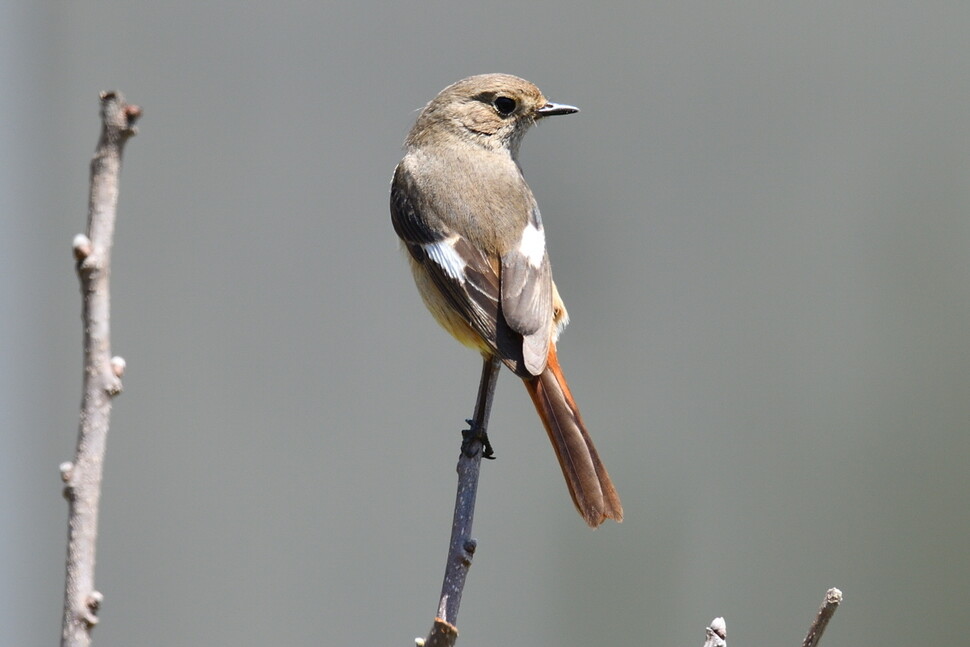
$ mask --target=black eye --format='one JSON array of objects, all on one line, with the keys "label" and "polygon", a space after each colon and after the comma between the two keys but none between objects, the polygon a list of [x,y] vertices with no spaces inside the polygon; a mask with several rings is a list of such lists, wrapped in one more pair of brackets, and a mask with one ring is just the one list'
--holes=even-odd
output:
[{"label": "black eye", "polygon": [[494,105],[496,109],[501,115],[506,116],[510,115],[516,108],[516,101],[510,97],[500,96],[494,100]]}]

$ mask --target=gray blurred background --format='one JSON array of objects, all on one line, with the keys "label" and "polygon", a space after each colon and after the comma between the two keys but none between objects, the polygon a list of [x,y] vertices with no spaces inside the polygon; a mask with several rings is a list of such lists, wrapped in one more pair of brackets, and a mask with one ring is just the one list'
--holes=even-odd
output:
[{"label": "gray blurred background", "polygon": [[556,277],[574,320],[559,346],[563,366],[625,505],[627,521],[589,532],[573,509],[544,432],[522,387],[506,373],[500,381],[491,429],[499,459],[484,466],[476,525],[480,546],[463,600],[460,645],[574,645],[589,644],[700,645],[707,622],[723,613],[733,645],[799,645],[827,587],[842,587],[846,599],[823,642],[830,645],[942,645],[963,642],[970,591],[970,44],[970,5],[963,3],[679,3],[450,2],[8,2],[0,4],[0,557],[0,645],[51,645],[59,636],[66,511],[56,467],[74,453],[81,373],[79,298],[69,244],[85,223],[88,164],[98,132],[97,92],[115,88],[144,108],[139,135],[127,144],[113,271],[113,350],[129,360],[124,393],[116,402],[107,455],[97,581],[106,598],[96,645],[406,645],[430,627],[444,564],[461,424],[472,411],[480,360],[437,328],[420,303],[388,220],[388,181],[415,113],[444,86],[469,74],[502,71],[534,80],[552,100],[579,105],[581,114],[544,123],[526,138],[520,161],[543,210]]}]

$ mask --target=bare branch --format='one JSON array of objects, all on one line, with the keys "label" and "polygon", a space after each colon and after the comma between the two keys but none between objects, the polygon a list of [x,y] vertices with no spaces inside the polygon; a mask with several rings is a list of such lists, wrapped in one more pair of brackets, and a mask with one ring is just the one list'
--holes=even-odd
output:
[{"label": "bare branch", "polygon": [[474,416],[469,422],[470,428],[466,433],[457,467],[458,483],[451,538],[437,614],[432,629],[426,639],[415,639],[419,647],[451,647],[455,644],[458,634],[456,622],[466,578],[478,543],[471,537],[481,460],[484,452],[483,440],[486,436],[488,420],[500,366],[498,359],[484,358]]},{"label": "bare branch", "polygon": [[142,112],[138,106],[127,104],[120,93],[106,92],[100,96],[102,129],[91,167],[89,208],[86,234],[77,234],[72,245],[82,294],[84,363],[83,392],[75,460],[59,466],[65,495],[69,503],[69,521],[62,640],[62,647],[88,646],[104,596],[94,588],[95,555],[99,504],[107,432],[109,428],[112,398],[121,392],[124,360],[110,355],[110,305],[109,292],[110,258],[116,215],[122,152],[125,143],[136,131],[133,125]]},{"label": "bare branch", "polygon": [[[825,599],[803,643],[803,647],[817,647],[823,633],[842,600],[842,592],[835,587],[827,591]],[[713,620],[710,626],[706,628],[706,640],[703,647],[726,647],[726,624],[723,617],[718,617]]]},{"label": "bare branch", "polygon": [[842,592],[836,588],[832,588],[827,591],[826,596],[808,633],[803,643],[803,647],[815,647],[817,646],[826,627],[842,600]]}]

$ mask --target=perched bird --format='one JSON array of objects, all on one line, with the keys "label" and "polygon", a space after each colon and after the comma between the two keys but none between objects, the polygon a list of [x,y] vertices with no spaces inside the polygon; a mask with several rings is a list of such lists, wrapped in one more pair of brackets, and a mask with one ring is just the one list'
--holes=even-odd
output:
[{"label": "perched bird", "polygon": [[569,317],[554,283],[539,208],[516,160],[525,132],[539,119],[578,112],[577,108],[549,102],[533,83],[507,74],[485,74],[464,79],[442,90],[422,111],[405,142],[405,155],[394,172],[389,205],[394,229],[403,242],[419,292],[435,319],[460,342],[479,351],[487,361],[496,357],[523,380],[554,447],[574,504],[588,525],[595,528],[607,518],[622,521],[622,506],[613,484],[594,447],[558,363],[556,342]]}]

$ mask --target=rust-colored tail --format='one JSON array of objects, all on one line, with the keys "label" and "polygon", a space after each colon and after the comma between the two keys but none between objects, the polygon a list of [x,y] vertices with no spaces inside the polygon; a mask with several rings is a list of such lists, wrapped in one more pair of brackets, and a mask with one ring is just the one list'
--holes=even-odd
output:
[{"label": "rust-colored tail", "polygon": [[623,517],[622,505],[606,469],[600,460],[586,429],[577,406],[571,394],[558,362],[555,347],[551,345],[545,370],[538,376],[523,380],[541,418],[554,448],[574,504],[588,525],[595,528],[608,518],[621,522]]}]

